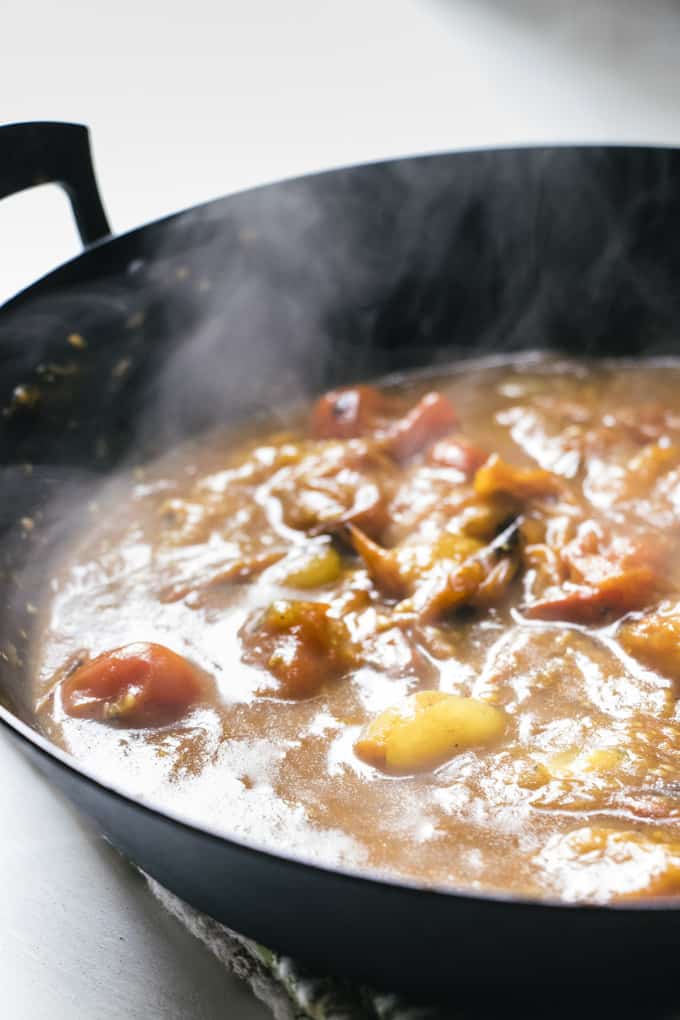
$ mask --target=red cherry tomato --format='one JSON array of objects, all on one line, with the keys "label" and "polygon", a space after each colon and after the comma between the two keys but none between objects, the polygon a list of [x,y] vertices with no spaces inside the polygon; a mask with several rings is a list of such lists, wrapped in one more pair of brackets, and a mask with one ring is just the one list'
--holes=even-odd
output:
[{"label": "red cherry tomato", "polygon": [[372,432],[383,417],[389,413],[390,405],[389,399],[377,389],[368,385],[359,385],[354,387],[331,391],[319,399],[313,408],[310,425],[311,434],[316,438],[323,439],[335,438],[346,439],[362,436]]},{"label": "red cherry tomato", "polygon": [[75,670],[62,684],[62,700],[65,711],[71,716],[94,719],[105,722],[119,722],[130,726],[155,725],[176,720],[201,698],[204,683],[202,673],[184,658],[162,645],[150,643],[134,643],[102,654]]}]

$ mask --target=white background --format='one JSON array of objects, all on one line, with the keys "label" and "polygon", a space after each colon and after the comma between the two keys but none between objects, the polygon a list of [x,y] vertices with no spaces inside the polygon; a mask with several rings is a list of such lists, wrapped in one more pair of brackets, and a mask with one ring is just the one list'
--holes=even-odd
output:
[{"label": "white background", "polygon": [[[680,143],[680,5],[669,0],[321,0],[117,0],[106,4],[92,0],[5,0],[0,6],[0,122],[58,118],[91,124],[100,183],[113,226],[117,232],[185,206],[247,185],[342,163],[450,148],[537,141],[616,141]],[[3,1016],[29,1020],[155,1018],[257,1018],[263,1014],[205,952],[162,912],[122,864],[0,739],[0,985]],[[55,188],[44,188],[8,200],[0,206],[0,301],[78,250],[65,199]]]}]

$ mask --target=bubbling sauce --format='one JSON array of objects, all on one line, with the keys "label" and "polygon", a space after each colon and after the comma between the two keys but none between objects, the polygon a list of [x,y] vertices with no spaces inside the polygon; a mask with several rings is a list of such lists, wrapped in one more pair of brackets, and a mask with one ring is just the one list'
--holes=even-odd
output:
[{"label": "bubbling sauce", "polygon": [[113,484],[102,494],[77,545],[68,550],[54,578],[40,646],[37,706],[43,731],[77,758],[137,794],[229,835],[329,865],[381,872],[426,884],[595,903],[680,893],[680,451],[680,363],[569,361],[536,356],[337,391],[286,417],[287,431],[265,424],[207,435]]}]

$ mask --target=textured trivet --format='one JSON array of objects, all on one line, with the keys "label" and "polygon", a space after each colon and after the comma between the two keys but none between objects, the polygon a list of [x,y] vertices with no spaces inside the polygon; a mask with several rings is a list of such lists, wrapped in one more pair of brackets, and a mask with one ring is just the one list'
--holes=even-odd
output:
[{"label": "textured trivet", "polygon": [[[271,1012],[275,1020],[547,1020],[601,1020],[605,1017],[614,1017],[618,1020],[680,1020],[680,1012],[674,1005],[673,979],[662,989],[647,980],[635,987],[619,985],[618,975],[611,974],[611,980],[598,988],[581,988],[575,998],[566,996],[570,982],[554,986],[542,985],[539,980],[509,999],[507,990],[497,984],[491,972],[487,981],[476,986],[475,1005],[439,1008],[413,1006],[398,996],[381,994],[348,981],[315,977],[287,957],[276,954],[190,907],[145,875],[152,892],[165,908],[211,951],[229,971],[248,985],[254,994]],[[452,959],[452,993],[456,992],[455,955]]]},{"label": "textured trivet", "polygon": [[434,1009],[410,1006],[395,996],[378,994],[350,983],[328,978],[314,978],[288,958],[275,954],[253,941],[240,935],[190,907],[147,876],[147,880],[155,897],[235,975],[246,982],[254,993],[271,1011],[276,1020],[457,1020],[457,1014]]}]

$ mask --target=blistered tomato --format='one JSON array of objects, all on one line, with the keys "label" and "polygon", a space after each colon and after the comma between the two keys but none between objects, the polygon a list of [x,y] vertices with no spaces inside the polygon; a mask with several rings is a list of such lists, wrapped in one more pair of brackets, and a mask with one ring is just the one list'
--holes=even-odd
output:
[{"label": "blistered tomato", "polygon": [[204,675],[182,656],[159,644],[149,643],[134,643],[102,654],[76,669],[62,684],[62,701],[65,711],[71,716],[94,719],[105,722],[118,722],[129,726],[156,725],[178,719],[193,705],[201,699],[204,689]]}]

